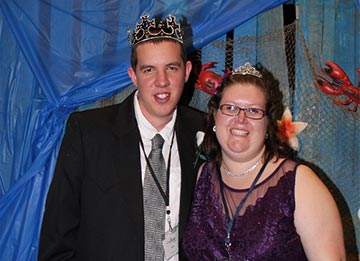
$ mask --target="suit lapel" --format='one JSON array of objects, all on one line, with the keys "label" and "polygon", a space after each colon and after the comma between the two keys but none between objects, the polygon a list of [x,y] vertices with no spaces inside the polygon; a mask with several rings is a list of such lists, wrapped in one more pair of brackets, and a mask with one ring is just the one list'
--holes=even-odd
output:
[{"label": "suit lapel", "polygon": [[117,176],[120,184],[121,195],[125,201],[129,202],[126,212],[134,222],[134,236],[136,233],[140,239],[143,235],[143,196],[142,191],[141,168],[140,158],[139,141],[140,136],[135,116],[133,103],[134,93],[124,100],[124,101],[119,107],[119,112],[114,125],[113,132],[118,143],[114,145],[114,150],[116,157],[116,169],[120,170]]},{"label": "suit lapel", "polygon": [[193,162],[195,151],[194,143],[195,139],[194,128],[190,124],[189,120],[185,118],[184,112],[179,108],[176,122],[175,127],[177,138],[179,154],[181,165],[181,191],[179,225],[179,235],[180,239],[185,228],[186,222],[189,214],[191,203],[194,186],[195,186],[196,176],[195,170],[193,166]]}]

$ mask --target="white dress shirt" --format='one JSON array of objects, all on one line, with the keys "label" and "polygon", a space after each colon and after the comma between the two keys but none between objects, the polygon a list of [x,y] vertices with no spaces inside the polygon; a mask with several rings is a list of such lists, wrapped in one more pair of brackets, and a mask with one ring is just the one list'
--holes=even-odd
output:
[{"label": "white dress shirt", "polygon": [[[169,195],[169,201],[171,224],[172,228],[178,226],[179,220],[180,195],[181,189],[181,169],[177,143],[176,134],[174,131],[174,127],[177,111],[175,110],[172,118],[160,132],[146,119],[141,110],[138,101],[138,91],[134,96],[134,104],[135,114],[146,155],[149,156],[151,149],[151,139],[158,133],[163,137],[164,143],[162,151],[167,169],[169,153],[172,137],[175,134],[171,151],[170,168]],[[139,143],[140,149],[141,171],[142,175],[142,182],[144,182],[146,166],[146,160],[140,144]],[[165,217],[165,231],[169,231],[169,225]],[[168,260],[174,261],[178,261],[178,254]]]}]

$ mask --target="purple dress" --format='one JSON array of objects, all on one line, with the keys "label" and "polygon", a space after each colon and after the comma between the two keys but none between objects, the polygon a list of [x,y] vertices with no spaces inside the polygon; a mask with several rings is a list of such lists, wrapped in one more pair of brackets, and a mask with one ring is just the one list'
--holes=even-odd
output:
[{"label": "purple dress", "polygon": [[[294,225],[294,212],[295,208],[294,189],[297,163],[288,159],[283,161],[275,171],[263,181],[256,185],[241,210],[239,215],[234,222],[231,232],[231,260],[242,261],[242,260],[261,261],[271,260],[278,261],[284,260],[289,261],[307,260],[300,238]],[[211,162],[207,162],[197,183],[189,222],[182,238],[182,246],[187,256],[190,261],[227,260],[228,256],[224,243],[226,235],[225,214],[221,197],[218,175],[219,169]],[[239,203],[246,193],[248,189],[234,189],[224,184],[225,197],[232,217]]]}]

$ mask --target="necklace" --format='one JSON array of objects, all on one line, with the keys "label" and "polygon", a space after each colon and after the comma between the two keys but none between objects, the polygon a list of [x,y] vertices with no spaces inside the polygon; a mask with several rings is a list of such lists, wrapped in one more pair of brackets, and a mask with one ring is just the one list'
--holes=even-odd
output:
[{"label": "necklace", "polygon": [[239,174],[232,173],[228,168],[224,162],[223,163],[224,168],[224,172],[228,175],[232,177],[240,177],[245,175],[255,170],[256,167],[260,164],[261,160],[261,157],[256,163],[247,170]]}]

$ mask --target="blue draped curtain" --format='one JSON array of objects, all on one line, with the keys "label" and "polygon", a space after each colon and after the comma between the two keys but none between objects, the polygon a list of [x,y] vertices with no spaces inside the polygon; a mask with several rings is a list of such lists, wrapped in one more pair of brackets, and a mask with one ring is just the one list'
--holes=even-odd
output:
[{"label": "blue draped curtain", "polygon": [[[170,1],[152,0],[148,1],[134,0],[130,1],[122,0],[113,1],[109,0],[64,1],[60,0],[2,0],[0,4],[0,143],[1,150],[0,167],[0,260],[36,260],[39,234],[45,199],[52,176],[65,122],[69,114],[80,106],[85,105],[117,93],[130,84],[130,80],[127,75],[130,51],[127,40],[127,28],[133,28],[140,15],[146,14],[171,13],[187,21],[186,34],[191,36],[186,43],[189,52],[205,46],[209,43],[261,13],[288,1],[285,0],[174,0]],[[360,0],[354,0],[360,9]]]}]

